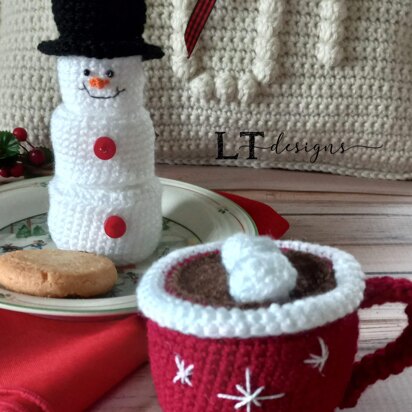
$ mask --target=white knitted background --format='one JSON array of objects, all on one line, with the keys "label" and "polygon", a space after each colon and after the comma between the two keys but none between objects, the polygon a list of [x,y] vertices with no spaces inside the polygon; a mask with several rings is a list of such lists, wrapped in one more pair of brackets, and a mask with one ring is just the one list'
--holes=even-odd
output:
[{"label": "white knitted background", "polygon": [[[196,0],[148,0],[152,13],[145,33],[149,40],[164,46],[167,56],[164,62],[149,62],[151,82],[166,87],[162,93],[152,87],[148,94],[155,124],[160,135],[158,150],[158,161],[196,164],[209,163],[326,171],[361,176],[404,179],[412,177],[412,101],[412,15],[411,0],[383,1],[367,0],[228,0],[217,2],[191,60],[187,59],[182,36]],[[227,132],[226,154],[233,154],[248,141],[238,136],[240,131],[264,131],[265,139],[256,140],[259,146],[271,146],[281,132],[286,132],[286,143],[334,144],[336,149],[343,141],[347,147],[355,145],[384,146],[381,150],[355,149],[343,154],[321,154],[317,163],[311,165],[308,153],[284,153],[278,156],[268,151],[257,151],[258,160],[243,160],[249,156],[247,148],[240,152],[242,160],[216,161],[216,130]]]},{"label": "white knitted background", "polygon": [[[411,0],[381,1],[367,0],[226,0],[217,3],[191,59],[187,59],[182,35],[196,0],[147,0],[150,13],[146,30],[146,39],[165,48],[166,56],[163,60],[145,62],[149,81],[147,92],[148,104],[157,132],[157,161],[171,163],[237,165],[256,167],[276,167],[305,170],[320,170],[342,174],[395,179],[412,179],[412,138],[412,43]],[[0,35],[0,129],[26,125],[37,141],[48,141],[47,123],[58,98],[56,85],[54,59],[43,56],[34,49],[40,39],[56,38],[49,0],[1,0]],[[247,149],[241,150],[239,160],[216,161],[217,153],[215,131],[225,131],[227,135],[225,153],[234,154],[247,141],[239,136],[240,131],[264,131],[266,138],[257,140],[258,146],[271,146],[281,132],[286,132],[285,143],[334,144],[336,150],[342,142],[348,147],[353,145],[384,146],[381,150],[354,149],[342,155],[321,153],[317,162],[312,164],[308,153],[274,153],[256,150],[258,160],[245,160],[248,156]]]},{"label": "white knitted background", "polygon": [[36,143],[49,144],[49,123],[52,112],[60,100],[55,61],[37,51],[37,44],[44,39],[57,37],[57,32],[51,12],[51,4],[49,0],[0,0],[0,130],[9,130],[19,126],[27,128],[30,133],[30,139]]}]

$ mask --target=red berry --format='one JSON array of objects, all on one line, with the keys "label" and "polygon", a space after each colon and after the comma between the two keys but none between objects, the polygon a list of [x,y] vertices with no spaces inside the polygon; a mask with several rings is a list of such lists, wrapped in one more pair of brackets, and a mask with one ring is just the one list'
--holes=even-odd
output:
[{"label": "red berry", "polygon": [[24,174],[24,167],[22,163],[16,163],[10,170],[10,172],[12,176],[17,178],[23,176]]},{"label": "red berry", "polygon": [[46,157],[44,152],[40,149],[34,149],[29,152],[29,160],[32,165],[37,166],[42,166],[46,161]]},{"label": "red berry", "polygon": [[0,176],[4,178],[9,178],[10,176],[10,169],[5,167],[1,167],[3,168],[0,168]]},{"label": "red berry", "polygon": [[21,142],[22,142],[26,141],[28,137],[28,133],[27,133],[26,129],[22,128],[15,128],[13,131],[13,135]]}]

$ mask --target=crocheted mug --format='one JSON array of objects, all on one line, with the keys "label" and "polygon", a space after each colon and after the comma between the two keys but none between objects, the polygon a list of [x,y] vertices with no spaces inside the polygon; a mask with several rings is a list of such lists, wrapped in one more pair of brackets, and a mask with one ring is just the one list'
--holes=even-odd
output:
[{"label": "crocheted mug", "polygon": [[[234,411],[331,412],[338,408],[354,407],[365,388],[379,380],[400,372],[412,363],[412,282],[386,277],[365,280],[360,265],[351,255],[333,248],[293,241],[274,241],[268,238],[251,238],[237,234],[225,242],[197,246],[177,251],[156,262],[144,276],[138,288],[138,305],[148,318],[148,335],[152,374],[163,412],[230,412]],[[388,302],[402,302],[407,304],[408,327],[396,341],[355,363],[359,330],[358,309]]]}]

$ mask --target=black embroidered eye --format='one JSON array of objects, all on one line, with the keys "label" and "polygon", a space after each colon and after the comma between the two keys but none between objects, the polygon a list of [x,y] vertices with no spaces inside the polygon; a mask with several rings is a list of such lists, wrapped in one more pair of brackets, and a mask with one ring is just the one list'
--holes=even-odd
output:
[{"label": "black embroidered eye", "polygon": [[113,78],[115,74],[113,70],[107,70],[109,71],[105,71],[107,72],[105,73],[108,78]]},{"label": "black embroidered eye", "polygon": [[89,69],[85,69],[84,71],[84,75],[86,76],[90,76],[91,73]]}]

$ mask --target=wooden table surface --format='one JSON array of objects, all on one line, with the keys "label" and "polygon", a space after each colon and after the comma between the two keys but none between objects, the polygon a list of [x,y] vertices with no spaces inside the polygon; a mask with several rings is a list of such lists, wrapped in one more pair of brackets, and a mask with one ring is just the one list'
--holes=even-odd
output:
[{"label": "wooden table surface", "polygon": [[[158,166],[158,175],[191,183],[207,188],[227,191],[266,203],[284,216],[291,223],[291,228],[285,237],[336,246],[353,254],[361,263],[367,276],[393,275],[412,279],[412,182],[377,181],[315,173],[213,167],[169,166]],[[92,408],[89,412],[160,412],[149,369],[145,367],[137,371]],[[412,367],[401,375],[375,385],[363,397],[353,412],[412,412]],[[362,325],[359,356],[384,345],[398,335],[406,323],[402,305],[392,304],[361,312]]]}]

